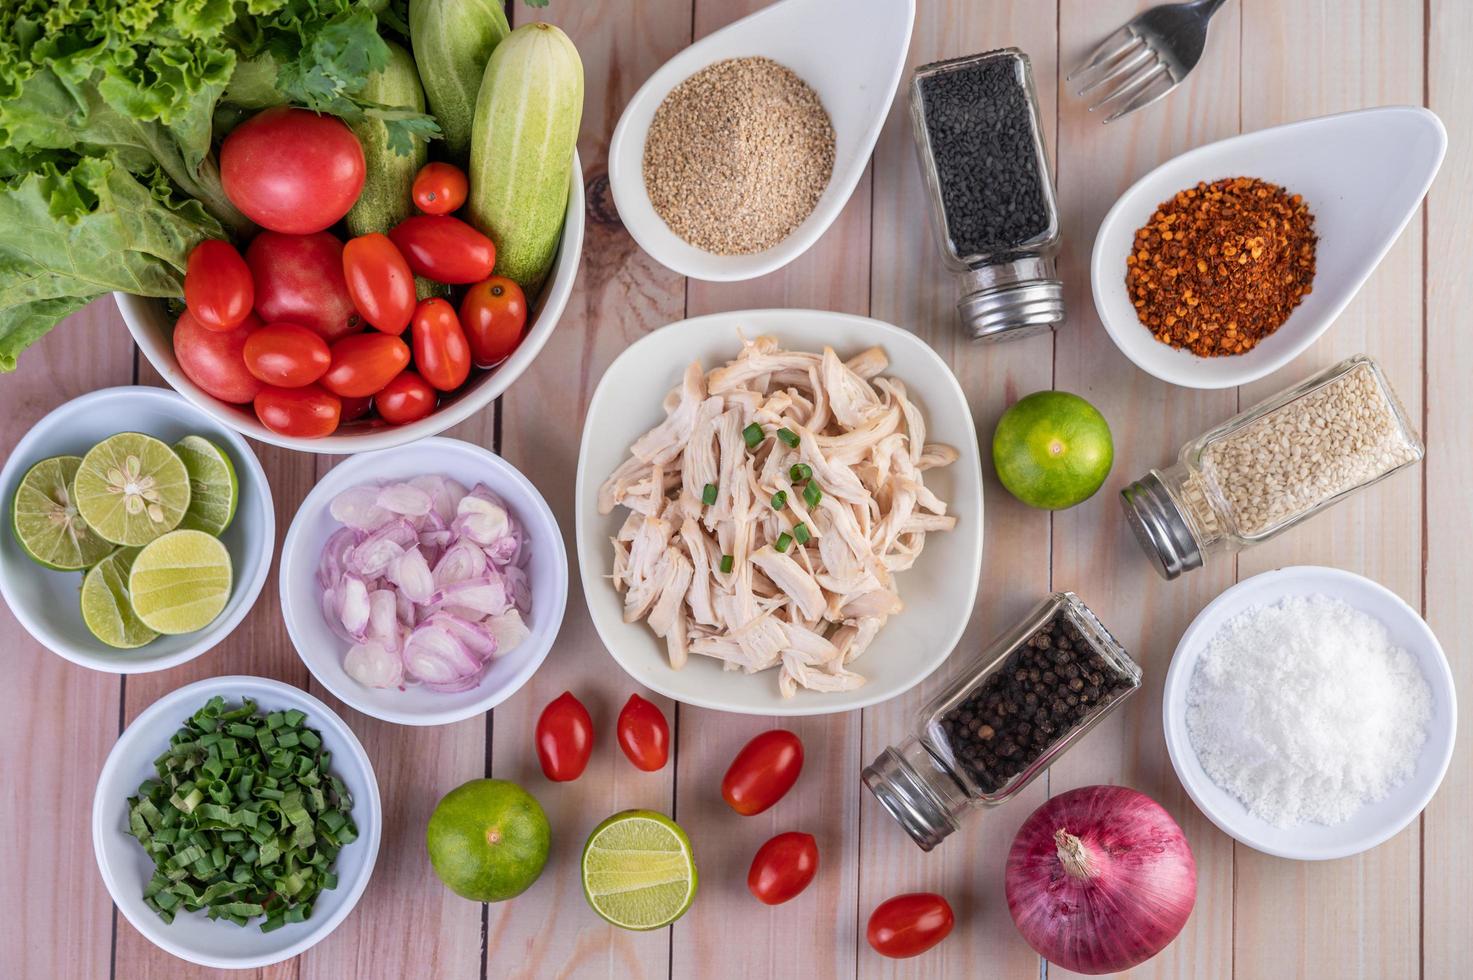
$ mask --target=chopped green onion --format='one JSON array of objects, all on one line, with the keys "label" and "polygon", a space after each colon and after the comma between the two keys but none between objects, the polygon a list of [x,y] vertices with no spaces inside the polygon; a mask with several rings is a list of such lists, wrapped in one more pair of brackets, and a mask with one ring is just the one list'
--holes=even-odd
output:
[{"label": "chopped green onion", "polygon": [[785,427],[777,430],[777,437],[790,447],[797,447],[799,443],[799,438],[796,433]]},{"label": "chopped green onion", "polygon": [[790,467],[789,474],[791,482],[797,483],[811,478],[812,474],[812,469],[808,464],[798,463]]},{"label": "chopped green onion", "polygon": [[794,537],[799,545],[806,545],[811,538],[811,534],[806,524],[800,523],[794,529]]},{"label": "chopped green onion", "polygon": [[773,510],[781,511],[786,506],[787,496],[786,491],[777,491],[771,498],[770,504]]},{"label": "chopped green onion", "polygon": [[775,541],[773,546],[775,551],[782,553],[786,551],[793,540],[792,535],[786,532],[782,532]]},{"label": "chopped green onion", "polygon": [[729,574],[732,570],[734,566],[734,556],[727,554],[721,557],[719,566],[720,570],[723,574]]},{"label": "chopped green onion", "polygon": [[718,496],[718,488],[716,483],[707,483],[703,489],[702,496],[702,500],[703,504],[709,506],[715,504]]},{"label": "chopped green onion", "polygon": [[754,449],[764,440],[764,433],[759,423],[753,422],[744,429],[742,434],[748,448]]},{"label": "chopped green onion", "polygon": [[816,508],[821,500],[823,495],[821,488],[814,482],[809,482],[805,487],[803,493],[803,497],[806,504],[809,509]]}]

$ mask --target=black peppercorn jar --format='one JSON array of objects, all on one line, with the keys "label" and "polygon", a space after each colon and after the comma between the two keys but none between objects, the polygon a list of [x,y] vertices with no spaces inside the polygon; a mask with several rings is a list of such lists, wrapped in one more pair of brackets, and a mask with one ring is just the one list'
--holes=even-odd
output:
[{"label": "black peppercorn jar", "polygon": [[1060,243],[1060,220],[1029,60],[1020,50],[1010,48],[918,67],[910,89],[913,131],[931,203],[933,223],[947,267],[960,275],[962,295],[957,308],[966,331],[975,340],[1013,339],[1049,330],[1065,318],[1063,289],[1054,266]]},{"label": "black peppercorn jar", "polygon": [[923,850],[928,851],[958,827],[958,817],[969,808],[1000,804],[1013,797],[1141,685],[1141,669],[1076,595],[1065,592],[1050,595],[1013,629],[997,639],[941,693],[921,710],[915,734],[883,752],[861,775],[866,786]]}]

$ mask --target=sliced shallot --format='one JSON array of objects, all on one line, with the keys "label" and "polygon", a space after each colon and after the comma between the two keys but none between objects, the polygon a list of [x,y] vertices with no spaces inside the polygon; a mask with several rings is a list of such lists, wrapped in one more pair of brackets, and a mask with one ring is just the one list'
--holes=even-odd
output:
[{"label": "sliced shallot", "polygon": [[344,670],[357,681],[370,687],[383,688],[398,686],[403,681],[403,664],[397,652],[388,648],[379,640],[367,640],[350,647],[344,658]]}]

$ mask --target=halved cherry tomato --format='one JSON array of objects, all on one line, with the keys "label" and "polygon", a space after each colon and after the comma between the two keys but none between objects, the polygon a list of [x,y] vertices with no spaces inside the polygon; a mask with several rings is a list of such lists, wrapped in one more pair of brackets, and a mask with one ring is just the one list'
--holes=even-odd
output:
[{"label": "halved cherry tomato", "polygon": [[519,344],[527,318],[527,306],[522,289],[514,280],[500,276],[494,276],[469,288],[460,306],[461,323],[471,347],[474,363],[479,367],[490,367],[499,363],[511,354]]},{"label": "halved cherry tomato", "polygon": [[412,184],[412,198],[417,208],[425,214],[437,215],[450,214],[462,206],[466,200],[468,189],[467,177],[461,169],[451,164],[442,162],[430,162],[420,169]]},{"label": "halved cherry tomato", "polygon": [[379,414],[387,423],[398,425],[406,424],[427,417],[436,407],[437,392],[414,371],[407,370],[402,372],[385,385],[375,398]]},{"label": "halved cherry tomato", "polygon": [[328,344],[312,330],[292,323],[276,323],[267,325],[253,332],[246,340],[243,353],[247,367],[254,376],[266,384],[287,388],[301,387],[316,381],[328,370],[331,360]]},{"label": "halved cherry tomato", "polygon": [[361,328],[361,322],[347,288],[343,270],[343,245],[329,232],[293,235],[264,231],[258,233],[246,250],[245,257],[254,279],[256,313],[268,322],[294,322],[312,329],[330,343]]},{"label": "halved cherry tomato", "polygon": [[954,925],[954,914],[949,904],[942,896],[932,893],[911,893],[898,896],[881,903],[870,916],[867,927],[867,938],[870,945],[880,954],[892,958],[905,958],[918,955],[934,947],[948,936]]},{"label": "halved cherry tomato", "polygon": [[468,224],[448,215],[419,215],[407,218],[389,231],[388,236],[398,248],[415,274],[446,284],[475,283],[490,276],[495,263],[496,250],[492,240]]},{"label": "halved cherry tomato", "polygon": [[738,753],[724,777],[721,786],[723,798],[739,814],[751,816],[768,809],[791,789],[801,772],[804,756],[802,743],[796,735],[786,730],[776,729],[758,735],[748,742]]},{"label": "halved cherry tomato", "polygon": [[348,241],[343,250],[343,269],[348,291],[357,310],[368,323],[385,333],[401,335],[415,310],[416,294],[413,274],[403,256],[386,235],[374,233],[357,237]]},{"label": "halved cherry tomato", "polygon": [[797,896],[811,883],[818,870],[818,850],[814,837],[807,833],[789,832],[775,836],[762,845],[755,855],[747,877],[748,888],[757,899],[765,904],[776,905],[786,902]]},{"label": "halved cherry tomato", "polygon": [[536,724],[536,747],[543,772],[549,780],[560,782],[574,780],[582,774],[591,756],[594,735],[592,720],[586,708],[569,692],[565,692],[545,707]]},{"label": "halved cherry tomato", "polygon": [[453,391],[466,381],[471,367],[471,352],[452,305],[442,298],[432,297],[419,303],[413,318],[411,334],[414,363],[419,373],[427,382],[440,391]]},{"label": "halved cherry tomato", "polygon": [[363,417],[372,409],[374,402],[373,397],[353,397],[351,398],[341,398],[340,425]]},{"label": "halved cherry tomato", "polygon": [[665,717],[658,707],[636,694],[632,694],[618,716],[616,729],[618,741],[623,752],[636,767],[647,772],[658,771],[667,763],[669,748],[669,729]]},{"label": "halved cherry tomato", "polygon": [[381,333],[366,333],[346,337],[331,345],[331,365],[321,379],[322,386],[334,394],[343,397],[360,397],[374,395],[407,366],[410,359],[410,348],[398,337]]},{"label": "halved cherry tomato", "polygon": [[176,322],[172,337],[173,349],[182,371],[193,383],[213,397],[232,404],[250,403],[262,387],[262,383],[248,371],[243,354],[245,344],[250,335],[261,326],[260,320],[250,313],[237,328],[225,332],[205,330],[187,309]]},{"label": "halved cherry tomato", "polygon": [[249,267],[238,251],[229,243],[222,240],[207,239],[200,242],[189,254],[184,282],[184,293],[186,306],[200,326],[210,330],[227,331],[239,326],[250,313],[254,305],[254,286]]},{"label": "halved cherry tomato", "polygon": [[282,435],[313,438],[329,435],[338,427],[341,413],[341,403],[339,399],[315,384],[297,388],[263,387],[253,400],[257,416],[266,427]]}]

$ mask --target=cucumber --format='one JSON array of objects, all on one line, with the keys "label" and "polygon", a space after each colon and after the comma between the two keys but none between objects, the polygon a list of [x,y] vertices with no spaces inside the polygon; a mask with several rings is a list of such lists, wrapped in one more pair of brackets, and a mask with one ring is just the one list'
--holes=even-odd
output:
[{"label": "cucumber", "polygon": [[566,211],[572,165],[580,123],[584,91],[583,67],[575,46],[560,29],[542,22],[518,27],[493,51],[478,95],[472,137],[468,208],[471,222],[494,241],[497,250],[495,272],[515,280],[533,298],[544,280],[558,247]]},{"label": "cucumber", "polygon": [[[387,127],[377,119],[366,119],[350,124],[363,148],[366,165],[366,178],[361,194],[346,216],[347,227],[353,236],[385,232],[411,214],[411,190],[414,178],[427,159],[426,141],[415,136],[413,150],[408,154],[397,154],[388,144]],[[391,56],[385,69],[372,75],[359,94],[362,98],[387,106],[425,112],[425,99],[413,58],[402,46],[387,41]]]},{"label": "cucumber", "polygon": [[442,131],[447,158],[461,168],[467,167],[470,154],[472,123],[478,93],[487,63],[494,49],[511,31],[501,0],[410,0],[408,16],[413,51],[430,107]]}]

